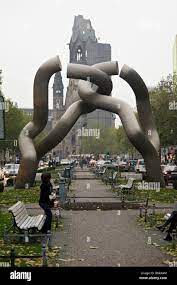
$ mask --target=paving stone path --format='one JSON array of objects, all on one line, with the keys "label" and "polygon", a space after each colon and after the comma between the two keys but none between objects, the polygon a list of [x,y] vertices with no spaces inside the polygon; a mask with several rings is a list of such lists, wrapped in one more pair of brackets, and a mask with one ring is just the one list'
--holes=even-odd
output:
[{"label": "paving stone path", "polygon": [[[170,257],[166,254],[161,252],[158,247],[148,244],[148,233],[139,226],[137,225],[136,221],[139,211],[135,210],[111,210],[103,211],[99,210],[85,211],[63,211],[62,216],[63,225],[60,229],[54,236],[52,245],[60,247],[60,252],[58,262],[59,266],[133,266],[166,266],[162,262]],[[90,180],[91,173],[85,171],[83,172],[77,172],[79,179],[73,182],[73,192],[76,196],[76,200],[80,200],[77,196],[86,196],[81,200],[91,201],[98,199],[93,197],[101,196],[100,201],[108,200],[112,201],[116,199],[108,186],[106,186],[98,180]],[[151,232],[151,242],[156,241],[156,236],[160,234],[157,232]],[[84,180],[80,179],[83,175]],[[84,179],[89,177],[89,180]]]}]

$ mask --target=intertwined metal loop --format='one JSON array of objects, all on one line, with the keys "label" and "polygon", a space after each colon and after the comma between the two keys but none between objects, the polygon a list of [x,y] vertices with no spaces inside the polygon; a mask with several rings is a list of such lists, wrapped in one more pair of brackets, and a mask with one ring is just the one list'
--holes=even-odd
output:
[{"label": "intertwined metal loop", "polygon": [[122,100],[111,96],[113,86],[111,76],[119,74],[118,65],[117,61],[105,62],[89,66],[77,64],[68,64],[67,77],[74,79],[80,79],[78,85],[78,93],[81,99],[71,105],[57,123],[54,129],[41,141],[37,144],[34,143],[34,139],[44,128],[47,122],[48,110],[48,94],[47,89],[50,76],[61,69],[61,65],[58,58],[47,61],[38,71],[34,84],[34,114],[33,121],[28,124],[22,131],[19,138],[19,144],[22,155],[21,165],[17,179],[16,186],[20,188],[26,183],[32,184],[34,180],[37,168],[38,162],[40,158],[62,141],[71,129],[80,116],[98,109],[109,111],[117,114],[120,118],[126,133],[129,139],[134,146],[142,155],[145,161],[147,173],[150,180],[160,182],[164,188],[164,179],[161,171],[160,160],[158,154],[160,144],[158,134],[153,119],[149,98],[149,94],[145,83],[136,71],[126,65],[121,68],[120,77],[126,81],[133,90],[135,95],[138,115],[138,120],[131,106]]}]

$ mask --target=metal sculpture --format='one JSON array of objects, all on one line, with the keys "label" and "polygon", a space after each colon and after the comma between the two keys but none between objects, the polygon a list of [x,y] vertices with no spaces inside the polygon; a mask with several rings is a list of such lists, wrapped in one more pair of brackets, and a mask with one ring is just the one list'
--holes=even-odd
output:
[{"label": "metal sculpture", "polygon": [[[67,78],[80,79],[78,85],[78,92],[81,99],[70,106],[58,122],[53,130],[40,142],[36,146],[33,142],[34,137],[40,133],[45,126],[48,109],[46,89],[49,77],[49,72],[47,80],[39,77],[39,80],[45,80],[44,99],[40,97],[42,89],[38,92],[34,92],[34,113],[33,122],[30,122],[22,131],[19,138],[19,144],[22,155],[22,161],[16,183],[16,188],[20,188],[24,187],[25,183],[33,184],[39,161],[43,155],[49,151],[62,141],[67,134],[81,115],[94,111],[96,109],[101,109],[113,112],[119,115],[128,137],[131,142],[144,158],[149,180],[155,182],[160,182],[161,186],[165,187],[163,176],[161,171],[160,160],[158,153],[160,143],[159,138],[153,119],[149,99],[149,95],[146,86],[140,76],[132,69],[125,65],[121,70],[120,77],[126,81],[132,88],[136,97],[137,108],[139,119],[139,123],[131,107],[124,101],[110,96],[112,89],[112,82],[110,76],[114,75],[118,75],[118,62],[106,62],[89,66],[77,64],[69,64],[67,71]],[[61,68],[61,64],[56,65],[56,59],[48,62],[49,66],[53,62],[53,68],[45,68],[52,73],[56,72]],[[39,115],[36,121],[37,109],[40,115],[44,112],[44,117]],[[35,80],[34,86],[37,85]],[[44,100],[43,104],[40,100]]]},{"label": "metal sculpture", "polygon": [[23,188],[27,182],[30,185],[32,185],[32,181],[34,181],[35,176],[34,169],[36,169],[37,160],[37,156],[34,144],[34,139],[45,127],[47,123],[48,119],[48,84],[51,76],[58,71],[61,71],[61,64],[60,60],[58,56],[57,56],[47,61],[41,65],[37,72],[34,80],[33,91],[33,95],[34,109],[33,120],[26,125],[22,130],[19,137],[19,146],[21,153],[22,157],[18,174],[15,187],[18,188]]}]

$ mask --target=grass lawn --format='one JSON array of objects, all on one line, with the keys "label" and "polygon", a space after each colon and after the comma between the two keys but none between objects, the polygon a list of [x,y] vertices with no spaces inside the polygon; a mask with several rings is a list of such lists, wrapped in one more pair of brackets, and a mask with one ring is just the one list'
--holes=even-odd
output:
[{"label": "grass lawn", "polygon": [[135,192],[135,199],[138,200],[145,200],[148,198],[149,198],[149,202],[155,202],[169,204],[177,202],[177,190],[171,189],[160,189],[159,191],[153,190],[142,190],[136,189]]},{"label": "grass lawn", "polygon": [[[6,187],[4,192],[0,192],[0,205],[9,205],[14,204],[18,201],[22,201],[26,204],[27,203],[38,203],[40,191],[40,182],[38,182],[37,181],[36,186],[32,187],[29,189],[15,189],[12,187]],[[59,182],[58,176],[58,172],[59,172],[64,168],[59,168],[50,171],[52,178],[53,180],[54,178],[54,182],[57,183]]]},{"label": "grass lawn", "polygon": [[[16,242],[14,241],[10,243],[4,243],[3,236],[4,228],[5,226],[10,227],[12,224],[12,217],[10,213],[1,210],[0,213],[0,255],[9,255],[12,248],[16,249],[15,250],[16,255],[41,255],[42,253],[42,249],[41,242],[31,243],[26,243],[28,244]],[[42,266],[42,258],[40,257],[41,258],[29,259],[16,259],[15,261],[15,265],[19,267],[25,266],[33,266],[37,267],[38,266]],[[59,249],[56,247],[51,249],[47,249],[48,265],[49,266],[56,266],[56,263],[58,263],[58,259]],[[0,262],[9,262],[9,260],[3,259],[0,258]],[[52,227],[54,230],[55,226],[53,223]]]},{"label": "grass lawn", "polygon": [[39,185],[34,187],[29,188],[31,189],[14,189],[12,186],[10,189],[10,187],[3,192],[0,192],[0,205],[9,205],[14,204],[19,201],[21,201],[25,203],[38,203],[40,191]]},{"label": "grass lawn", "polygon": [[[147,222],[144,221],[144,217],[142,218],[138,217],[137,220],[137,224],[141,226],[147,231],[153,229],[155,226],[160,225],[164,223],[164,213],[157,213],[154,215],[148,215],[147,218]],[[167,244],[165,244],[160,241],[160,237],[159,236],[159,241],[158,245],[161,250],[166,253],[174,257],[174,260],[177,260],[177,242],[167,242]],[[168,260],[164,262],[164,263],[168,264]],[[155,246],[158,246],[156,245],[158,244],[154,243]]]}]

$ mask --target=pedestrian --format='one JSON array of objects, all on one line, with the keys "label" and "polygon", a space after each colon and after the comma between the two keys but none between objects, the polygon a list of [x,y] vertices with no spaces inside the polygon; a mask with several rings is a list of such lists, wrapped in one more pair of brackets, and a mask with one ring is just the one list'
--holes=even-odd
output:
[{"label": "pedestrian", "polygon": [[169,241],[173,240],[171,235],[174,229],[176,229],[177,225],[177,204],[175,204],[174,209],[171,214],[167,221],[162,225],[158,226],[157,225],[157,229],[158,229],[163,232],[168,225],[170,225],[167,231],[167,235],[164,239],[164,240]]},{"label": "pedestrian", "polygon": [[51,174],[49,173],[43,173],[41,176],[41,180],[42,182],[40,188],[41,189],[40,194],[39,204],[42,209],[44,210],[46,217],[46,218],[45,222],[41,231],[43,233],[47,233],[50,231],[51,231],[52,218],[51,203],[52,205],[50,198],[51,193],[52,195],[52,185],[50,181],[51,179]]},{"label": "pedestrian", "polygon": [[81,169],[83,169],[83,159],[81,159],[79,163]]}]

